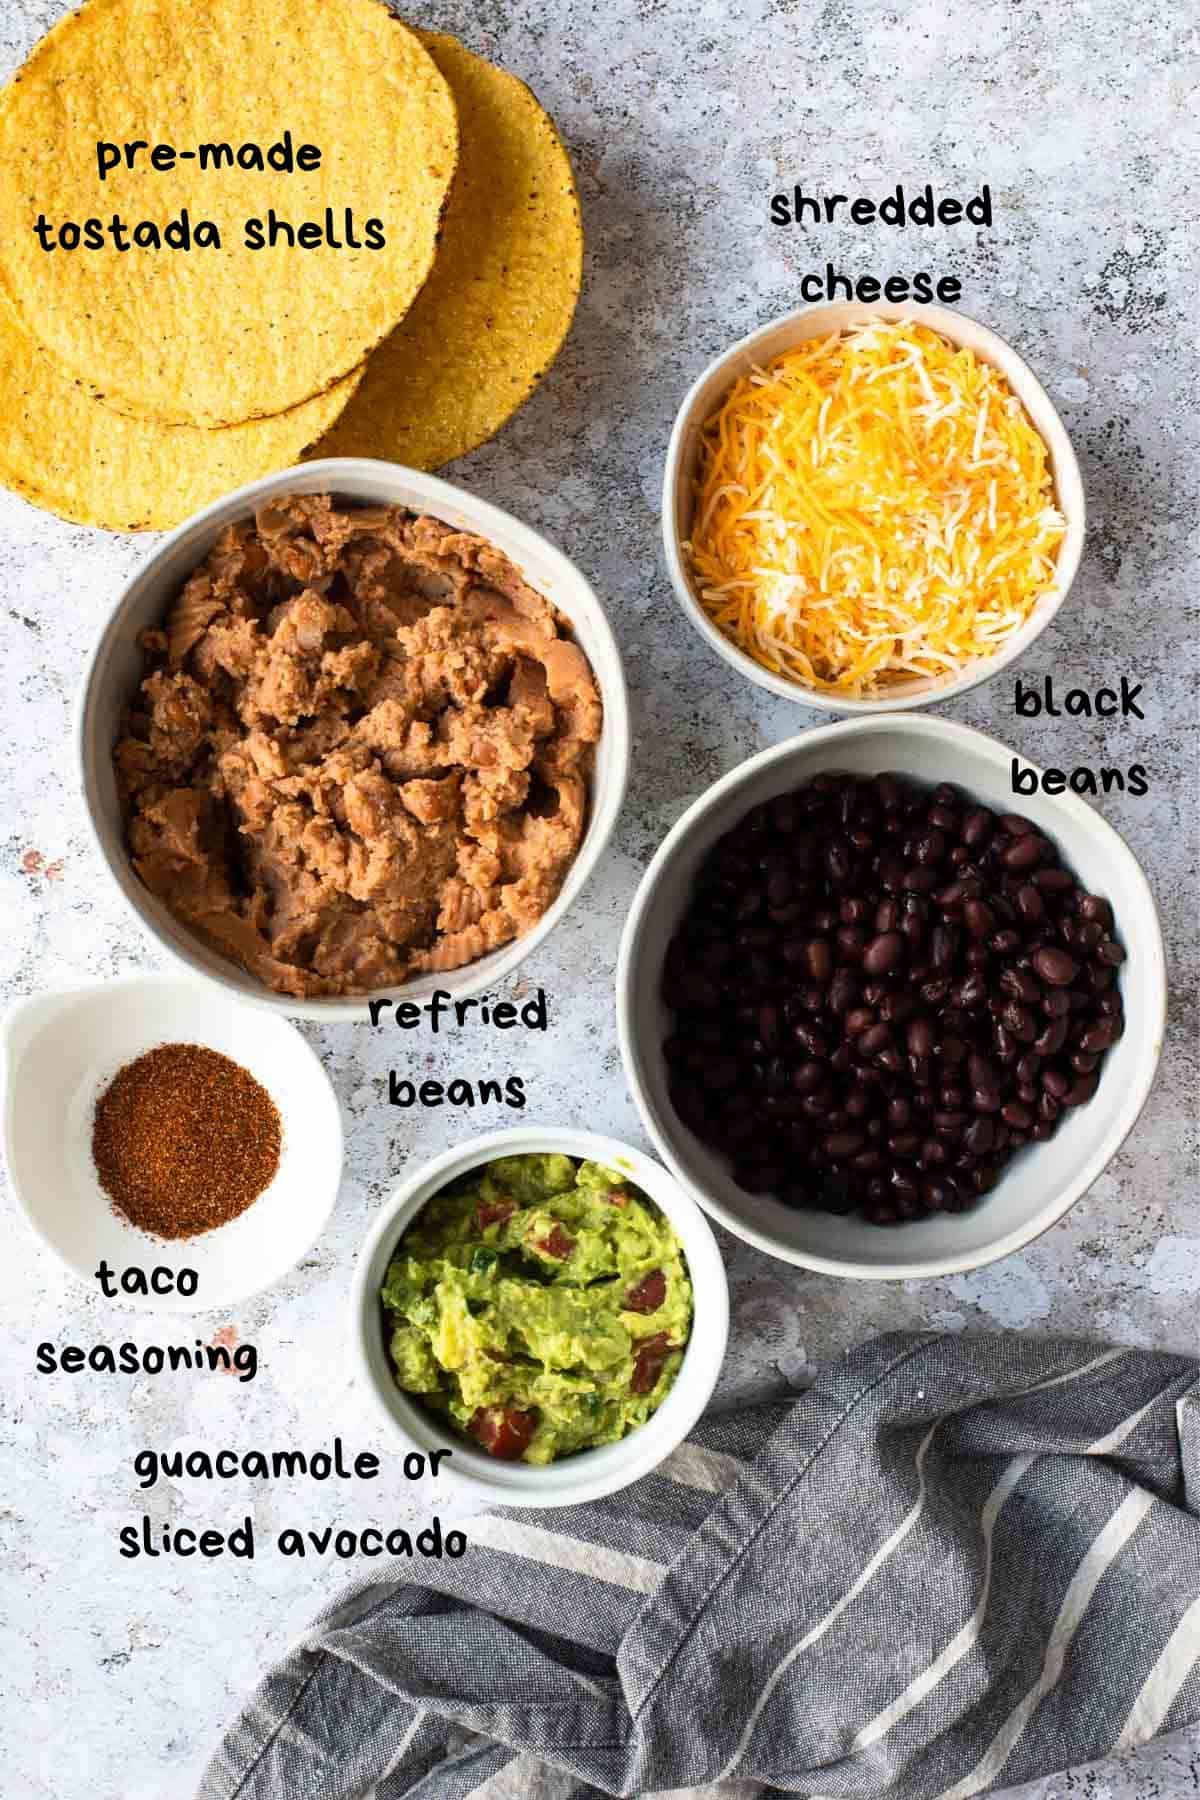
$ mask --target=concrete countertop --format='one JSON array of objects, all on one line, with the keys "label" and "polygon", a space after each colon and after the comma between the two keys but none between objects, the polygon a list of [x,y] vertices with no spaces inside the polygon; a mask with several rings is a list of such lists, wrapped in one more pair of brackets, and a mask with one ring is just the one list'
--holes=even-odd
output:
[{"label": "concrete countertop", "polygon": [[[1161,1074],[1141,1124],[1070,1218],[1020,1255],[976,1274],[905,1286],[844,1285],[789,1269],[725,1238],[735,1308],[724,1393],[746,1393],[888,1327],[1051,1329],[1195,1351],[1200,1249],[1192,1157],[1196,1138],[1195,656],[1188,634],[1197,576],[1196,207],[1189,175],[1199,74],[1194,20],[1150,0],[1073,0],[1049,10],[985,0],[967,16],[918,0],[798,7],[794,0],[744,0],[733,19],[720,0],[501,0],[487,8],[444,0],[411,8],[414,21],[449,30],[526,78],[558,121],[577,161],[588,239],[586,284],[574,335],[540,393],[494,443],[448,472],[544,531],[579,563],[609,606],[632,684],[636,744],[633,786],[614,844],[584,899],[522,973],[549,994],[552,1030],[533,1042],[470,1030],[450,1039],[356,1026],[305,1030],[334,1078],[349,1130],[346,1178],[333,1222],[304,1265],[266,1297],[202,1324],[259,1347],[258,1379],[37,1375],[36,1344],[190,1341],[186,1321],[145,1324],[68,1279],[20,1227],[11,1208],[0,1276],[0,1539],[4,1554],[0,1641],[8,1697],[3,1792],[20,1800],[185,1800],[227,1715],[285,1644],[362,1567],[261,1557],[252,1564],[121,1561],[115,1531],[144,1510],[179,1523],[236,1522],[252,1502],[245,1482],[138,1491],[130,1460],[140,1447],[319,1447],[337,1430],[355,1448],[376,1446],[374,1423],[351,1383],[343,1333],[349,1270],[376,1206],[402,1172],[463,1135],[522,1121],[586,1124],[643,1142],[616,1049],[611,980],[619,931],[640,871],[686,802],[741,758],[821,719],[742,684],[696,637],[674,604],[658,546],[658,492],[665,439],[684,387],[726,342],[798,303],[797,277],[829,261],[855,275],[927,270],[961,277],[963,310],[987,321],[1025,353],[1063,414],[1082,463],[1090,510],[1088,546],[1070,602],[1018,671],[1066,687],[1140,681],[1145,723],[1015,718],[1012,680],[1001,677],[943,709],[1043,764],[1146,765],[1150,792],[1099,803],[1145,864],[1161,908],[1175,997]],[[69,749],[70,714],[84,659],[114,598],[153,542],[73,527],[0,494],[5,620],[0,969],[7,995],[154,966],[154,957],[107,883],[84,832]],[[884,194],[899,181],[965,197],[990,184],[995,228],[786,230],[767,221],[775,190]],[[1028,1800],[1182,1800],[1200,1785],[1200,1729],[1117,1765],[1055,1777],[1019,1791]],[[263,1528],[420,1515],[436,1497],[392,1475],[337,1496],[311,1483],[274,1484],[254,1504]],[[522,1073],[530,1096],[526,1112],[399,1112],[386,1099],[389,1067],[438,1076]],[[61,11],[51,0],[1,0],[0,63],[10,69]]]}]

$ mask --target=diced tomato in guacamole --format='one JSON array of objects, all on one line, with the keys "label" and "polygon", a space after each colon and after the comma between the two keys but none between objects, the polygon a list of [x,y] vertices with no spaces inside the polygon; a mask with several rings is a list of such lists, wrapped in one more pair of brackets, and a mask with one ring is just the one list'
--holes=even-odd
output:
[{"label": "diced tomato in guacamole", "polygon": [[617,1441],[648,1419],[664,1399],[678,1373],[692,1323],[692,1290],[679,1241],[666,1219],[623,1173],[554,1153],[501,1158],[434,1197],[405,1233],[388,1268],[381,1292],[396,1383],[442,1415],[454,1429],[499,1457],[543,1465],[580,1450]]}]

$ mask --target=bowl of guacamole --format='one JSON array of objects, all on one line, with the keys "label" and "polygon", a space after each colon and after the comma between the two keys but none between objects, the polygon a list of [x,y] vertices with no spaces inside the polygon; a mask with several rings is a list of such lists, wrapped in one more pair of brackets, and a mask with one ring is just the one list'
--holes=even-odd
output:
[{"label": "bowl of guacamole", "polygon": [[441,1157],[397,1195],[376,1226],[356,1277],[356,1304],[370,1385],[401,1434],[422,1447],[450,1446],[449,1469],[520,1503],[552,1505],[623,1486],[674,1448],[708,1401],[724,1351],[728,1306],[723,1267],[712,1234],[698,1207],[667,1172],[634,1149],[592,1134],[523,1129],[486,1138]]},{"label": "bowl of guacamole", "polygon": [[496,1458],[541,1465],[620,1440],[654,1414],[678,1376],[692,1325],[693,1293],[679,1238],[665,1217],[622,1170],[555,1152],[529,1152],[499,1158],[456,1180],[426,1206],[406,1230],[388,1267],[379,1296],[387,1317],[388,1351],[397,1383]]}]

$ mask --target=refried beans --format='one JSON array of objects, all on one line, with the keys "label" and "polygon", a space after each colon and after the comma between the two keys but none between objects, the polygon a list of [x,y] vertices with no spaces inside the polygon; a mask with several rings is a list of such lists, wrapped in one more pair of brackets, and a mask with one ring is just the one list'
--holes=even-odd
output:
[{"label": "refried beans", "polygon": [[183,923],[277,991],[299,997],[358,994],[469,963],[528,931],[553,902],[581,842],[587,805],[587,781],[603,713],[593,672],[561,617],[495,546],[437,520],[391,507],[340,509],[326,496],[296,496],[269,503],[250,521],[228,527],[174,602],[162,627],[142,634],[148,666],[114,755],[133,864],[142,881]]}]

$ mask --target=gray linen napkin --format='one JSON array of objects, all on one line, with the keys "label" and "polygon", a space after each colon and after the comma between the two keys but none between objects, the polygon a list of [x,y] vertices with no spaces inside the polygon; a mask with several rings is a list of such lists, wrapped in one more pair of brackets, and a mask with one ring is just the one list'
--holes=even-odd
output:
[{"label": "gray linen napkin", "polygon": [[491,1514],[467,1527],[472,1546],[460,1561],[425,1563],[421,1587],[404,1576],[363,1586],[326,1613],[262,1686],[230,1729],[201,1786],[202,1800],[580,1800],[593,1796],[798,1794],[822,1800],[886,1795],[908,1800],[975,1795],[1128,1748],[1200,1717],[1200,1362],[1061,1339],[903,1335],[880,1337],[825,1370],[801,1397],[710,1417],[663,1467],[619,1496],[572,1510]]}]

